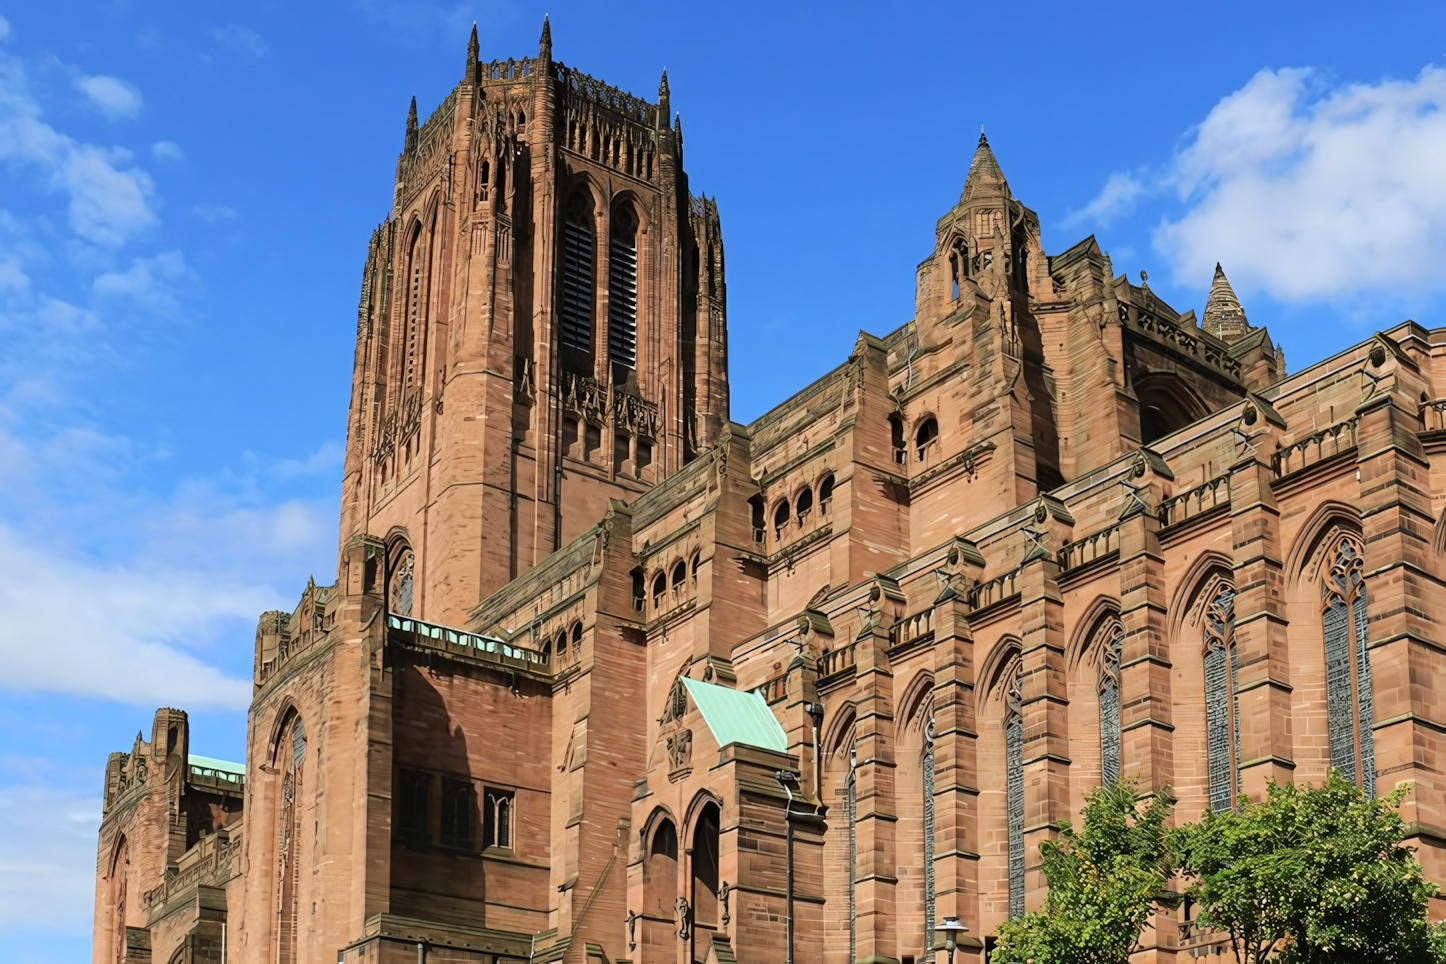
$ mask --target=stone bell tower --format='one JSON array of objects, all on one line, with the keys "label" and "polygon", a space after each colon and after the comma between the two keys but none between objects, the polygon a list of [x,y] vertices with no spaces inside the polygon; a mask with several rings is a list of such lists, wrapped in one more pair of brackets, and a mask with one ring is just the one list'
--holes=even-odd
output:
[{"label": "stone bell tower", "polygon": [[715,441],[728,419],[726,305],[721,232],[716,203],[689,192],[680,123],[672,117],[666,72],[652,103],[554,61],[550,27],[545,20],[537,57],[482,61],[474,26],[461,82],[421,124],[413,101],[398,164],[392,212],[372,237],[363,276],[343,490],[341,540],[366,533],[387,539],[389,609],[457,625],[483,599],[597,522],[611,499],[630,500],[680,468]]}]

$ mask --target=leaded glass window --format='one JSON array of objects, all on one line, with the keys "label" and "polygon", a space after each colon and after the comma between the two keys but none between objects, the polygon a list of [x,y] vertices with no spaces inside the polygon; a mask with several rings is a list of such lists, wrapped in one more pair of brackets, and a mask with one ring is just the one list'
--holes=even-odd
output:
[{"label": "leaded glass window", "polygon": [[1234,632],[1234,587],[1221,585],[1215,592],[1205,610],[1204,627],[1207,757],[1209,781],[1209,800],[1211,808],[1218,811],[1231,809],[1238,793],[1239,729],[1238,672]]},{"label": "leaded glass window", "polygon": [[857,791],[854,770],[856,766],[856,748],[850,748],[850,770],[845,792],[845,806],[848,829],[848,905],[850,962],[857,961],[856,892],[857,870]]},{"label": "leaded glass window", "polygon": [[1023,772],[1024,732],[1022,709],[1022,683],[1017,666],[1005,692],[1006,709],[1005,726],[1009,908],[1010,918],[1024,914],[1025,901],[1024,781]]},{"label": "leaded glass window", "polygon": [[1361,786],[1368,795],[1375,796],[1376,784],[1372,727],[1373,719],[1372,690],[1368,649],[1368,622],[1366,593],[1363,581],[1363,560],[1359,546],[1353,539],[1343,538],[1336,548],[1332,563],[1323,580],[1323,635],[1325,651],[1329,736],[1331,765]]},{"label": "leaded glass window", "polygon": [[388,603],[390,613],[401,616],[410,616],[412,612],[413,596],[414,553],[408,548],[401,553],[392,577]]},{"label": "leaded glass window", "polygon": [[1116,618],[1111,618],[1102,628],[1098,680],[1098,686],[1101,756],[1101,784],[1110,785],[1119,779],[1121,772],[1121,688],[1120,665],[1124,634],[1122,623]]},{"label": "leaded glass window", "polygon": [[933,748],[934,721],[930,719],[924,729],[925,748],[922,762],[924,827],[923,831],[924,893],[925,917],[923,947],[927,950],[933,946],[935,936],[934,927],[936,904],[936,887],[934,862],[935,846],[935,760]]}]

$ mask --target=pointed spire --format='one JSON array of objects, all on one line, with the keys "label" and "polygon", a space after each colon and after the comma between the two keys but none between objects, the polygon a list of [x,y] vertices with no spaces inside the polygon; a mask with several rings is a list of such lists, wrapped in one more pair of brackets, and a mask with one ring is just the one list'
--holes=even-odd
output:
[{"label": "pointed spire", "polygon": [[550,61],[552,56],[552,38],[549,18],[545,13],[539,48],[541,60]]},{"label": "pointed spire", "polygon": [[961,197],[961,202],[988,197],[1010,197],[1008,184],[984,134],[981,129],[978,145],[972,160]]},{"label": "pointed spire", "polygon": [[416,148],[418,136],[418,118],[416,97],[412,96],[407,121],[404,145],[404,152],[410,152]]},{"label": "pointed spire", "polygon": [[1252,330],[1242,306],[1219,263],[1217,262],[1201,325],[1202,329],[1228,342],[1232,342]]},{"label": "pointed spire", "polygon": [[477,26],[474,20],[468,45],[464,81],[475,82],[480,51]]},{"label": "pointed spire", "polygon": [[658,93],[658,127],[666,129],[668,115],[671,111],[670,106],[670,92],[666,68],[662,72]]}]

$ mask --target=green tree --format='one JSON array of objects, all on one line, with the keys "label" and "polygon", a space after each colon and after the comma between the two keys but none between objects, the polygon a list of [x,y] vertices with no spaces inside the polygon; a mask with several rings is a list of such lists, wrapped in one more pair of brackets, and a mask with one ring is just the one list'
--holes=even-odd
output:
[{"label": "green tree", "polygon": [[1341,964],[1368,960],[1385,964],[1423,964],[1446,961],[1446,932],[1427,923],[1427,902],[1438,889],[1426,880],[1412,850],[1402,845],[1407,830],[1397,810],[1408,788],[1402,787],[1383,799],[1366,798],[1355,784],[1334,771],[1322,787],[1272,784],[1264,801],[1255,805],[1242,797],[1235,812],[1206,812],[1200,823],[1177,830],[1174,841],[1184,875],[1191,883],[1189,895],[1201,905],[1199,925],[1227,930],[1238,959],[1249,964]]},{"label": "green tree", "polygon": [[1173,803],[1165,793],[1154,793],[1142,811],[1133,787],[1122,782],[1090,792],[1083,814],[1082,831],[1076,832],[1069,823],[1062,824],[1059,838],[1040,845],[1042,864],[1048,888],[1044,910],[1028,913],[1001,926],[991,964],[1126,964],[1148,919],[1152,903],[1162,897],[1173,868],[1167,826]]}]

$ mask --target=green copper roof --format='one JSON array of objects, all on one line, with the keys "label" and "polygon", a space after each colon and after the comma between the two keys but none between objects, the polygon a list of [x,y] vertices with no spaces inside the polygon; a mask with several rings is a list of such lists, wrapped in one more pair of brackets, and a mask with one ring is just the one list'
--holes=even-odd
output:
[{"label": "green copper roof", "polygon": [[188,754],[188,766],[229,772],[239,774],[244,774],[246,769],[244,765],[236,763],[193,754]]},{"label": "green copper roof", "polygon": [[721,748],[736,743],[779,752],[787,752],[787,736],[762,697],[758,693],[738,691],[684,677],[682,681]]}]

